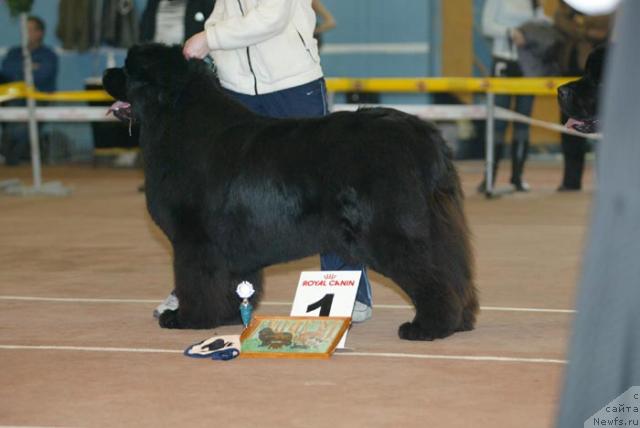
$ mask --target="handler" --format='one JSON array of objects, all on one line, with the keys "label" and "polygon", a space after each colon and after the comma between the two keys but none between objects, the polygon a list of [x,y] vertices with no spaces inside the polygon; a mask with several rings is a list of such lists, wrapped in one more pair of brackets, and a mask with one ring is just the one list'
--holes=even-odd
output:
[{"label": "handler", "polygon": [[[221,85],[228,94],[255,112],[266,116],[282,118],[293,117],[318,117],[328,114],[325,83],[318,53],[317,43],[313,36],[317,20],[309,0],[217,0],[211,15],[205,23],[203,32],[197,33],[186,41],[183,52],[186,58],[202,59],[209,55],[213,56]],[[372,313],[372,300],[370,283],[364,265],[349,265],[335,254],[321,254],[321,270],[358,270],[362,272],[352,317],[353,322],[363,322],[370,318]]]}]

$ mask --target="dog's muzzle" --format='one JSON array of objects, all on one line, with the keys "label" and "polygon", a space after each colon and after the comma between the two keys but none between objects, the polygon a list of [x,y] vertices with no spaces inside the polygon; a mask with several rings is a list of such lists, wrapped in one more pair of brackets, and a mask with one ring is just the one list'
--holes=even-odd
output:
[{"label": "dog's muzzle", "polygon": [[107,112],[107,115],[111,113],[118,119],[124,122],[130,122],[133,118],[133,116],[130,103],[122,101],[115,101],[111,106]]},{"label": "dog's muzzle", "polygon": [[128,122],[129,128],[129,136],[132,136],[132,132],[133,116],[131,105],[130,103],[118,100],[112,104],[108,111],[107,110],[107,115],[111,113],[118,119],[123,122]]},{"label": "dog's muzzle", "polygon": [[565,127],[571,129],[587,134],[597,132],[599,124],[599,121],[596,119],[583,119],[581,120],[573,118],[569,118],[569,120],[565,123]]}]

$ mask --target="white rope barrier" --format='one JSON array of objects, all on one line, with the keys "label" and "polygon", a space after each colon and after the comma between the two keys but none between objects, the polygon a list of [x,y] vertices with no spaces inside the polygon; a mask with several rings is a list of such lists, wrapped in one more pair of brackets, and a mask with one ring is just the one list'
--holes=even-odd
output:
[{"label": "white rope barrier", "polygon": [[[111,115],[106,115],[108,107],[104,106],[43,106],[36,108],[35,113],[36,120],[40,122],[93,122],[114,121],[118,120]],[[28,110],[24,107],[0,107],[0,122],[24,122],[28,120]]]},{"label": "white rope barrier", "polygon": [[602,134],[598,133],[584,133],[568,128],[563,125],[556,123],[548,122],[532,118],[528,116],[500,107],[495,107],[496,114],[496,118],[506,120],[524,123],[562,133],[593,139],[602,139]]},{"label": "white rope barrier", "polygon": [[[378,105],[336,104],[331,108],[332,112],[343,111],[354,111],[363,107],[390,107],[411,114],[426,120],[441,120],[445,121],[464,120],[487,120],[487,107],[483,105],[410,105],[404,104]],[[35,112],[37,121],[42,122],[113,122],[117,120],[111,115],[106,114],[108,107],[104,106],[44,106],[36,108]],[[560,124],[534,119],[501,107],[495,107],[495,119],[512,121],[524,123],[554,131],[594,139],[601,139],[601,134],[585,134],[566,127]],[[0,122],[28,122],[28,109],[24,107],[0,107]]]}]

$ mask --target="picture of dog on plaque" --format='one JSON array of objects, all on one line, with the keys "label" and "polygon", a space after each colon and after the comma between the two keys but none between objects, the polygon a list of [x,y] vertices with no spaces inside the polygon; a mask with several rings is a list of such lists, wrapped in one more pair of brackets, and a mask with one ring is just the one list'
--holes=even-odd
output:
[{"label": "picture of dog on plaque", "polygon": [[328,358],[334,351],[340,339],[350,324],[350,317],[298,317],[276,316],[255,316],[251,323],[241,336],[241,357],[258,358],[264,357],[287,358]]}]

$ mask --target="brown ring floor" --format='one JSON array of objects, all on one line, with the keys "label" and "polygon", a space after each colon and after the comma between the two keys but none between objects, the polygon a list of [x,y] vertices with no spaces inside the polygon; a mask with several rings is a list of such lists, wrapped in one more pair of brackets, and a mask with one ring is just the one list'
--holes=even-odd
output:
[{"label": "brown ring floor", "polygon": [[[167,331],[158,327],[150,312],[171,288],[171,265],[168,245],[146,215],[143,196],[135,191],[142,179],[139,171],[81,167],[49,167],[44,170],[45,180],[59,179],[76,190],[69,198],[0,198],[0,426],[46,426],[69,427],[119,426],[340,427],[552,427],[560,392],[575,291],[591,195],[591,176],[586,177],[587,191],[565,195],[554,192],[562,174],[558,163],[529,163],[526,175],[534,191],[489,201],[473,192],[482,172],[479,162],[459,162],[477,258],[477,280],[483,309],[476,330],[431,343],[399,341],[396,331],[399,324],[413,317],[404,297],[387,279],[372,273],[375,308],[372,321],[352,327],[347,344],[351,351],[324,361],[278,360],[235,360],[228,362],[189,359],[179,354],[186,346],[215,334],[211,331]],[[317,270],[316,257],[267,269],[265,303],[259,314],[286,314],[301,270]],[[17,177],[29,180],[30,169],[0,167],[0,180]],[[219,334],[239,333],[238,326],[216,329]],[[508,165],[502,166],[501,177],[507,176]]]}]

